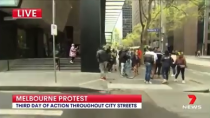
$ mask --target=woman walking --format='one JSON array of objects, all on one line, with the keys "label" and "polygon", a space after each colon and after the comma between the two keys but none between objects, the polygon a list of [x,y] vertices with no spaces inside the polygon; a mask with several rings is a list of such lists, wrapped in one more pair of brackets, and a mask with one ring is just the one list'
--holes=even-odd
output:
[{"label": "woman walking", "polygon": [[137,51],[134,56],[132,58],[132,65],[134,73],[134,77],[138,75],[138,69],[140,65],[140,59]]},{"label": "woman walking", "polygon": [[182,83],[185,83],[185,68],[187,67],[186,60],[183,55],[183,53],[181,53],[176,60],[175,63],[177,66],[177,71],[175,76],[175,80],[173,81],[177,81],[177,79],[181,71]]}]

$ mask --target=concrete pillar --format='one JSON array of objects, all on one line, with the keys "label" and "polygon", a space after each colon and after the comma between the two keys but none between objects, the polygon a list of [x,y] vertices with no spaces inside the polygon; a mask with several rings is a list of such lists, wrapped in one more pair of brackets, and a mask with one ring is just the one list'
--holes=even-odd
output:
[{"label": "concrete pillar", "polygon": [[0,25],[0,60],[13,59],[15,59],[17,56],[18,49],[17,45],[18,47],[17,40],[17,25],[12,21],[3,21],[1,18]]},{"label": "concrete pillar", "polygon": [[102,33],[101,30],[100,22],[101,18],[101,5],[100,1],[103,1],[101,0],[81,0],[80,3],[80,27],[81,31],[80,35],[81,47],[81,71],[84,72],[99,72],[98,63],[96,59],[96,52],[100,45],[101,33]]},{"label": "concrete pillar", "polygon": [[105,12],[106,0],[101,0],[101,45],[102,45],[106,44],[105,33]]}]

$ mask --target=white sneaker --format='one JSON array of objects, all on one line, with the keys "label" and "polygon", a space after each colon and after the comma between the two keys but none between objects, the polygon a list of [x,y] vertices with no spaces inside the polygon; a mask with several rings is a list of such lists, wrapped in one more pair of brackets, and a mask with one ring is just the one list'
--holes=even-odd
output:
[{"label": "white sneaker", "polygon": [[152,84],[152,82],[150,81],[147,83]]},{"label": "white sneaker", "polygon": [[165,84],[167,81],[165,78],[162,83],[163,84]]},{"label": "white sneaker", "polygon": [[177,82],[177,79],[174,79],[175,82]]},{"label": "white sneaker", "polygon": [[70,61],[70,63],[73,63],[73,61]]},{"label": "white sneaker", "polygon": [[173,74],[170,76],[174,77],[176,75]]},{"label": "white sneaker", "polygon": [[184,84],[185,82],[183,79],[182,83]]}]

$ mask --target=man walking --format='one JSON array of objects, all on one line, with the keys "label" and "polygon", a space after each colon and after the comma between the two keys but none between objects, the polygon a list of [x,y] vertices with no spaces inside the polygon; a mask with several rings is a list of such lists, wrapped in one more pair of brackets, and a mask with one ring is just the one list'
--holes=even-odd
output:
[{"label": "man walking", "polygon": [[149,48],[148,51],[145,52],[144,61],[146,70],[145,75],[145,83],[150,84],[152,84],[152,82],[150,81],[152,69],[154,64],[156,63],[157,58],[157,54],[153,52],[152,48]]},{"label": "man walking", "polygon": [[[96,57],[99,64],[99,68],[101,73],[101,79],[102,79],[106,80],[107,66],[109,58],[109,56],[107,52],[106,53],[106,49],[100,48],[97,52]],[[104,48],[106,48],[105,45]]]}]

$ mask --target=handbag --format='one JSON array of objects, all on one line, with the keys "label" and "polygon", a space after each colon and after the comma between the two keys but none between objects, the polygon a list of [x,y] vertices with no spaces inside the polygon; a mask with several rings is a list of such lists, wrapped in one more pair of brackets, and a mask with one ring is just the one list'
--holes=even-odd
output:
[{"label": "handbag", "polygon": [[181,68],[185,68],[185,65],[180,65]]}]

